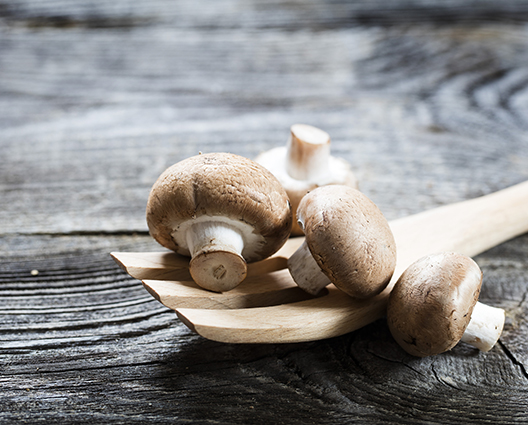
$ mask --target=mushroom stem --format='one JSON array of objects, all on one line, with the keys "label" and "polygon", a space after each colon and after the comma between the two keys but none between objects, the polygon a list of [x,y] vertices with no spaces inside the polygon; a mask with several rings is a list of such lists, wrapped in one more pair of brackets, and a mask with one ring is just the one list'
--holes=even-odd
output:
[{"label": "mushroom stem", "polygon": [[290,137],[288,141],[286,155],[286,170],[290,177],[299,180],[317,181],[318,179],[328,175],[329,171],[330,145],[330,139],[329,134],[315,127],[303,124],[296,124],[291,127]]},{"label": "mushroom stem", "polygon": [[241,253],[244,247],[244,241],[240,232],[225,222],[217,221],[204,221],[193,224],[187,231],[186,240],[191,254],[190,269],[191,275],[196,283],[203,288],[217,292],[223,292],[234,288],[245,279],[247,272],[247,265]]},{"label": "mushroom stem", "polygon": [[477,302],[474,307],[469,324],[460,340],[485,352],[489,351],[495,344],[501,335],[505,319],[505,313],[503,309],[490,306]]},{"label": "mushroom stem", "polygon": [[288,268],[294,280],[300,288],[312,295],[316,295],[331,282],[321,269],[312,255],[305,240],[295,253],[290,256],[288,260]]}]

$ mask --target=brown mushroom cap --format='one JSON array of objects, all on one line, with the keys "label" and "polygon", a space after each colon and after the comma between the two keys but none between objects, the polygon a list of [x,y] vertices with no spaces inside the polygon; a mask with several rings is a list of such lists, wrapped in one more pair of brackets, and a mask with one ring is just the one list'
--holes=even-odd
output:
[{"label": "brown mushroom cap", "polygon": [[422,357],[438,354],[449,350],[459,342],[470,321],[474,306],[477,302],[482,282],[482,273],[478,265],[469,257],[455,253],[440,253],[421,258],[406,269],[395,285],[390,295],[387,310],[388,325],[393,336],[403,349],[415,356]]},{"label": "brown mushroom cap", "polygon": [[306,237],[307,244],[312,255],[321,269],[333,284],[346,293],[357,298],[367,298],[377,295],[388,285],[396,265],[396,247],[393,235],[386,219],[376,205],[365,195],[358,190],[345,185],[331,185],[318,188],[309,193],[301,200],[297,213]]},{"label": "brown mushroom cap", "polygon": [[[187,223],[192,223],[210,217],[224,217],[232,225],[251,230],[251,234],[244,233],[244,248],[241,254],[247,262],[258,261],[271,255],[283,245],[289,236],[292,218],[290,204],[286,193],[276,178],[262,166],[244,157],[227,153],[212,153],[193,156],[175,164],[164,171],[152,187],[147,204],[146,216],[149,230],[154,239],[163,246],[184,255],[190,255],[184,237],[180,242],[176,235],[178,231],[185,229]],[[255,243],[249,243],[249,239],[253,239]]]},{"label": "brown mushroom cap", "polygon": [[[357,181],[354,174],[351,172],[344,174],[343,179],[337,182],[337,181],[326,183],[320,183],[306,182],[302,185],[288,185],[286,179],[281,179],[283,180],[282,184],[285,185],[286,190],[289,197],[293,212],[296,212],[303,197],[308,193],[323,185],[336,185],[336,184],[349,186],[358,189]],[[305,234],[295,219],[292,228],[292,235],[299,236]],[[350,166],[340,158],[334,158],[334,162],[343,164],[343,168]]]}]

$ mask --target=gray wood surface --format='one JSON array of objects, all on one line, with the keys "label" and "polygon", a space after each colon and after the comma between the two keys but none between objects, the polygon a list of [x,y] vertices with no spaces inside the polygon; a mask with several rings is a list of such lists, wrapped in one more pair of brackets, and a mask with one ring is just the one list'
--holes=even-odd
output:
[{"label": "gray wood surface", "polygon": [[111,260],[109,252],[159,249],[147,234],[144,213],[148,191],[159,174],[172,163],[199,152],[228,151],[250,157],[286,142],[290,125],[300,122],[318,126],[331,134],[333,153],[352,162],[362,189],[390,219],[485,194],[528,179],[528,1],[287,1],[272,0],[142,1],[4,0],[0,9],[0,423],[211,423],[220,424],[469,423],[528,423],[528,234],[514,239],[475,258],[485,273],[481,300],[507,309],[507,324],[498,345],[485,355],[461,343],[448,353],[420,360],[404,353],[392,339],[384,320],[339,338],[311,343],[278,345],[232,345],[210,342],[192,333]]}]

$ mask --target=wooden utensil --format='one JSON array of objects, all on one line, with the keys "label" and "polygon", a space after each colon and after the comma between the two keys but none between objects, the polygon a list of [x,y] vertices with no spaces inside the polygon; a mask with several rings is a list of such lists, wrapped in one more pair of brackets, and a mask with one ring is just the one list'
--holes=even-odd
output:
[{"label": "wooden utensil", "polygon": [[159,301],[176,312],[181,321],[192,330],[208,339],[230,343],[285,343],[309,341],[338,336],[358,329],[384,316],[389,294],[398,277],[413,262],[422,256],[441,251],[452,251],[472,256],[528,231],[528,181],[486,196],[441,207],[390,222],[396,242],[398,257],[396,270],[389,286],[379,296],[366,300],[352,299],[330,284],[321,296],[312,297],[297,288],[286,268],[287,259],[303,241],[303,237],[291,238],[279,252],[267,259],[249,266],[247,279],[235,289],[225,293],[214,293],[199,288],[190,278],[187,259],[171,252],[124,253],[116,252],[111,254],[115,261],[130,275],[142,281],[146,289]]}]

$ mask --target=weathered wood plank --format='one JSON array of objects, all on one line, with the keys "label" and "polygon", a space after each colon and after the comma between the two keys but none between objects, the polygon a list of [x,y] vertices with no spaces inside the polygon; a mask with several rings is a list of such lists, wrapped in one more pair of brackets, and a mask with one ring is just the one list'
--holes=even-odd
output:
[{"label": "weathered wood plank", "polygon": [[[285,423],[305,423],[310,418],[322,418],[323,423],[352,420],[386,422],[400,419],[410,423],[459,423],[461,414],[467,423],[522,423],[526,418],[528,381],[526,281],[528,237],[523,236],[477,257],[485,276],[481,299],[508,310],[508,321],[501,341],[490,353],[484,354],[461,344],[450,353],[426,359],[416,359],[404,353],[392,339],[383,320],[346,336],[310,344],[260,345],[231,345],[210,342],[191,334],[171,312],[157,304],[136,281],[130,278],[113,263],[106,250],[109,243],[124,250],[134,247],[153,247],[149,237],[86,238],[82,237],[59,237],[51,254],[40,253],[40,258],[23,257],[23,247],[2,262],[0,277],[2,387],[4,392],[2,419],[8,422],[17,419],[29,420],[37,414],[51,421],[73,423],[83,415],[104,422],[128,423],[153,418],[163,423],[175,418],[200,421],[214,419],[221,423],[268,423],[279,415]],[[27,236],[33,246],[46,246],[56,238]],[[83,250],[83,255],[69,253],[71,245]],[[33,277],[30,270],[39,270],[39,274]]]},{"label": "weathered wood plank", "polygon": [[[256,35],[239,30],[225,30],[220,33],[155,27],[125,32],[93,32],[76,28],[63,31],[32,31],[20,28],[3,34],[0,110],[3,123],[0,177],[4,207],[0,212],[1,232],[145,231],[143,209],[151,184],[166,166],[200,151],[227,150],[254,158],[259,151],[285,143],[290,124],[305,121],[325,129],[332,135],[334,152],[351,161],[364,189],[390,218],[489,192],[526,179],[528,169],[524,106],[526,102],[525,29],[517,26],[449,29],[421,26],[413,28],[335,30],[291,33],[272,31]],[[18,213],[35,204],[31,214]],[[407,199],[404,192],[412,193],[413,199]]]},{"label": "weathered wood plank", "polygon": [[527,234],[476,257],[485,274],[481,300],[507,310],[507,323],[499,344],[486,355],[461,344],[449,353],[421,360],[408,356],[393,341],[384,320],[339,338],[311,343],[275,345],[234,345],[215,343],[196,336],[112,261],[110,251],[153,251],[160,248],[147,234],[143,211],[150,186],[167,165],[201,151],[226,150],[250,157],[285,142],[291,123],[303,122],[321,127],[331,134],[334,153],[350,160],[364,190],[391,219],[498,190],[528,178],[527,101],[527,3],[514,1],[296,1],[138,1],[4,0],[0,6],[0,250],[0,423],[155,423],[284,424],[388,423],[497,424],[526,423],[528,407]]},{"label": "weathered wood plank", "polygon": [[436,2],[409,0],[384,1],[380,0],[347,2],[342,0],[323,1],[311,0],[298,0],[286,2],[279,0],[254,0],[246,3],[233,0],[203,0],[199,9],[192,0],[152,0],[144,2],[117,1],[110,5],[102,0],[76,1],[4,0],[0,13],[8,22],[25,25],[35,28],[47,27],[61,29],[79,26],[95,30],[110,29],[126,30],[137,26],[170,24],[182,27],[196,27],[206,29],[226,27],[262,28],[266,29],[280,27],[296,30],[307,28],[322,29],[341,27],[352,24],[369,25],[420,24],[424,22],[447,25],[455,25],[488,22],[525,22],[528,12],[528,5],[523,1],[504,0],[499,3],[492,1],[467,0]]}]

